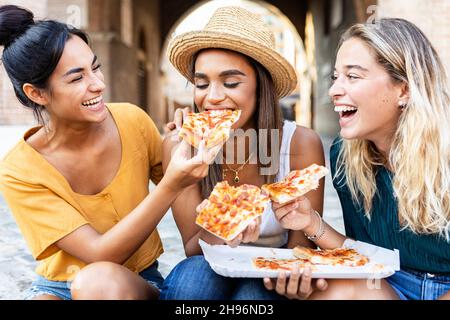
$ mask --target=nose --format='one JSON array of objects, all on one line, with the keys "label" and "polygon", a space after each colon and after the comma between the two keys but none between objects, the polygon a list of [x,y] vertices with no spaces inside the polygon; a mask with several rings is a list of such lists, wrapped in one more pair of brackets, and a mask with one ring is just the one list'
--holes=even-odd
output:
[{"label": "nose", "polygon": [[218,85],[211,83],[209,87],[209,90],[207,96],[207,102],[211,104],[215,104],[219,103],[225,99],[225,95],[224,92],[219,85]]},{"label": "nose", "polygon": [[337,97],[342,96],[345,94],[345,91],[343,86],[338,77],[333,83],[329,89],[328,93],[330,97],[332,100]]},{"label": "nose", "polygon": [[90,90],[96,92],[101,92],[105,90],[106,86],[102,78],[96,74],[93,74],[91,78],[92,79],[89,88]]}]

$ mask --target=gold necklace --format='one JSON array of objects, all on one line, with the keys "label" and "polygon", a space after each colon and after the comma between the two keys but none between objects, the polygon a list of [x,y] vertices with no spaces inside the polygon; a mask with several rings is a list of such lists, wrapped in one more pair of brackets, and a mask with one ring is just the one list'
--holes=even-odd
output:
[{"label": "gold necklace", "polygon": [[223,169],[223,180],[225,180],[227,171],[231,171],[235,173],[235,178],[234,176],[233,180],[235,183],[239,183],[240,181],[239,174],[238,176],[239,171],[243,169],[243,168],[249,161],[252,158],[253,154],[252,152],[249,157],[245,162],[245,163],[238,168],[237,169],[233,169],[228,166],[229,165],[225,163],[225,164],[228,169]]}]

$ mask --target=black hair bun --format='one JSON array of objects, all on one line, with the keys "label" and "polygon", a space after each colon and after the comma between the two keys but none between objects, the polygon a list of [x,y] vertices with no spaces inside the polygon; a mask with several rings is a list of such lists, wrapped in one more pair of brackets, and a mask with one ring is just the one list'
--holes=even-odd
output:
[{"label": "black hair bun", "polygon": [[21,35],[31,26],[34,24],[34,16],[32,12],[26,9],[13,5],[5,5],[0,7],[0,45],[6,46],[12,42]]}]

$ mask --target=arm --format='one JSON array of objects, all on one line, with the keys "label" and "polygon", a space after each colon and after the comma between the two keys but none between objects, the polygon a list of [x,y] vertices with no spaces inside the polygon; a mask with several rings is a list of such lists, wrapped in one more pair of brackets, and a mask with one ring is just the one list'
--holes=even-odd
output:
[{"label": "arm", "polygon": [[[197,215],[196,208],[203,200],[201,196],[200,184],[196,183],[183,190],[172,204],[172,210],[173,216],[181,235],[185,251],[186,256],[202,254],[201,248],[198,243],[199,238],[211,244],[223,244],[225,242],[196,225],[195,220]],[[163,142],[163,156],[162,160],[163,166],[163,171],[165,172],[170,161],[172,150],[179,144],[178,139],[173,139],[172,136],[167,136]]]},{"label": "arm", "polygon": [[[335,230],[324,221],[319,219],[315,213],[314,210],[320,213],[323,211],[324,187],[325,178],[320,181],[319,189],[310,192],[294,201],[281,205],[273,202],[273,208],[276,215],[283,227],[290,230],[290,240],[287,246],[292,247],[296,245],[310,246],[318,246],[324,249],[336,248],[341,246],[347,238]],[[325,165],[324,156],[322,144],[319,136],[312,130],[304,128],[298,128],[295,133],[291,144],[291,170],[304,168],[314,163]],[[321,223],[324,223],[325,233],[314,245],[303,235],[305,233],[311,236],[317,234]],[[296,150],[299,150],[296,155]]]},{"label": "arm", "polygon": [[167,211],[171,203],[180,192],[160,184],[129,214],[104,234],[100,234],[89,224],[82,226],[63,238],[57,241],[56,245],[61,249],[87,263],[99,261],[108,261],[120,264],[124,263],[142,244],[152,233],[161,219]]},{"label": "arm", "polygon": [[[319,165],[325,166],[325,160],[322,142],[317,133],[310,129],[303,127],[297,127],[291,142],[290,151],[290,170],[301,170],[315,163]],[[311,191],[306,195],[310,201],[313,209],[320,213],[323,211],[324,189],[325,179],[322,179],[318,189]],[[302,231],[296,230],[289,230],[288,244],[287,247],[292,248],[298,245],[312,247],[316,246],[312,242],[307,239]]]},{"label": "arm", "polygon": [[105,233],[101,234],[88,225],[84,225],[58,241],[56,246],[87,263],[98,261],[109,261],[122,264],[136,251],[155,229],[160,220],[167,211],[171,204],[182,191],[186,187],[198,181],[207,174],[210,161],[215,158],[213,151],[217,153],[218,149],[205,150],[204,145],[200,149],[198,155],[192,158],[188,157],[189,146],[182,142],[175,152],[174,156],[167,169],[166,174],[154,191],[150,194],[133,210],[123,219]]}]

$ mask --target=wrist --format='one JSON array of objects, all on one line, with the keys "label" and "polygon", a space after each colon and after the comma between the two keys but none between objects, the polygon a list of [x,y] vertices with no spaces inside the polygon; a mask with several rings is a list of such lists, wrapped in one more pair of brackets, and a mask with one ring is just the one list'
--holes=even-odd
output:
[{"label": "wrist", "polygon": [[303,231],[308,240],[313,241],[317,241],[321,238],[322,238],[325,232],[325,223],[322,218],[318,212],[312,209],[311,210],[311,214],[310,216],[312,223],[306,228]]},{"label": "wrist", "polygon": [[158,185],[164,193],[165,192],[171,194],[177,195],[183,190],[178,187],[179,186],[173,185],[168,181],[167,180],[166,176],[164,176]]},{"label": "wrist", "polygon": [[305,234],[312,235],[316,233],[318,231],[320,222],[318,219],[314,209],[311,208],[309,216],[309,224],[304,228],[302,230]]}]

